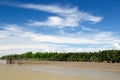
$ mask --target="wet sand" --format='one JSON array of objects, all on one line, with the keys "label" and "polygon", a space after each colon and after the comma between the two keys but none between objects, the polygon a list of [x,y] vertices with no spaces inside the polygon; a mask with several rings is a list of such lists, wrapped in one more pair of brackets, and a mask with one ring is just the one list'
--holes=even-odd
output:
[{"label": "wet sand", "polygon": [[[41,64],[37,65],[31,65],[33,64],[25,65],[14,65],[0,64],[0,80],[119,80],[120,78],[120,64],[116,64],[100,63],[89,63],[85,62],[87,63],[79,62],[80,63],[72,62],[41,62]],[[108,70],[107,68],[108,66]],[[80,65],[81,64],[83,65]],[[113,69],[115,70],[112,70]]]}]

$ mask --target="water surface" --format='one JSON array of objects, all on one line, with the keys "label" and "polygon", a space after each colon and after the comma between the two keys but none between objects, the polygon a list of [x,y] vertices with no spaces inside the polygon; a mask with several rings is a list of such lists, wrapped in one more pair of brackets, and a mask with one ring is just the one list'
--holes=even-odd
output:
[{"label": "water surface", "polygon": [[89,80],[120,80],[120,72],[105,71],[100,70],[86,69],[71,68],[63,67],[48,66],[31,66],[25,65],[17,66],[16,64],[17,67],[25,69],[40,71],[51,73],[55,74],[59,74],[69,76],[75,76],[85,78],[89,78]]}]

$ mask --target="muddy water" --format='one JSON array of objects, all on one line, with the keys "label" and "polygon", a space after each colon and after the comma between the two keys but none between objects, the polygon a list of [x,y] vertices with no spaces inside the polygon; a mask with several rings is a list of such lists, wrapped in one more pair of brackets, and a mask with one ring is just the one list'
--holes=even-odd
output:
[{"label": "muddy water", "polygon": [[19,66],[15,65],[19,68],[20,68],[32,70],[41,71],[51,73],[64,75],[69,76],[74,76],[84,78],[88,78],[90,80],[120,80],[120,72],[116,72],[104,71],[97,70],[85,69],[80,69],[76,68],[78,69],[74,68],[61,67],[49,66],[25,66],[21,65],[23,66]]}]

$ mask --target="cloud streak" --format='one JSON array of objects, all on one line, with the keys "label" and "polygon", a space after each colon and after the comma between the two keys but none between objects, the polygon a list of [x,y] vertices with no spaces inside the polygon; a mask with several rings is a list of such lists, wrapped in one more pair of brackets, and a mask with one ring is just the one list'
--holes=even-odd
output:
[{"label": "cloud streak", "polygon": [[120,41],[120,39],[116,37],[111,36],[114,34],[111,32],[96,32],[96,34],[93,33],[88,35],[87,34],[83,32],[78,34],[77,33],[72,35],[68,35],[64,33],[64,35],[62,34],[63,35],[58,34],[60,35],[49,35],[38,33],[33,32],[24,30],[23,28],[17,25],[6,25],[3,31],[2,29],[0,32],[1,40],[0,40],[1,42],[3,38],[4,40],[2,41],[5,41],[6,38],[6,41],[9,37],[9,41],[12,41],[13,38],[13,40],[18,39],[19,42],[19,39],[23,39],[24,42],[26,40],[24,39],[30,40],[34,42],[47,43],[62,44],[108,44],[119,43]]},{"label": "cloud streak", "polygon": [[49,16],[47,20],[45,21],[33,21],[35,20],[29,22],[28,24],[32,26],[45,26],[56,27],[60,28],[69,27],[78,27],[81,23],[85,21],[89,21],[94,23],[99,22],[102,20],[102,17],[96,16],[94,16],[86,12],[79,11],[77,7],[71,7],[73,8],[69,7],[63,7],[52,5],[48,5],[32,4],[20,4],[17,6],[24,8],[31,9],[35,10],[48,12],[51,13],[56,14],[56,16]]},{"label": "cloud streak", "polygon": [[87,27],[82,26],[81,29],[85,31],[98,31],[98,29],[94,29]]}]

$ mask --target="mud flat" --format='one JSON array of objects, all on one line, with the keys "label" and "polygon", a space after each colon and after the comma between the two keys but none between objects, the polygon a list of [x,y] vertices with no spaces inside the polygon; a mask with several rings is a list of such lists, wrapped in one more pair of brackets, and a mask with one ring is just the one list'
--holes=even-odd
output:
[{"label": "mud flat", "polygon": [[[118,63],[113,64],[103,63],[90,63],[78,62],[80,63],[72,62],[52,62],[46,61],[48,62],[41,62],[41,64],[37,64],[35,65],[31,64],[27,65],[9,65],[0,63],[0,80],[120,80],[120,64]],[[108,70],[107,68],[108,66]]]}]

